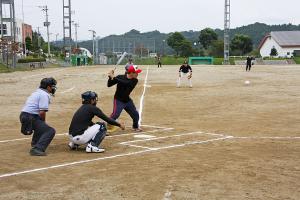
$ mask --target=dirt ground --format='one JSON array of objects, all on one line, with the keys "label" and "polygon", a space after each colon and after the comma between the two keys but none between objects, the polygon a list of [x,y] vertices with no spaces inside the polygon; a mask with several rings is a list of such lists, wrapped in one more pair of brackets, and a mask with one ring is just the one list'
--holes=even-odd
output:
[{"label": "dirt ground", "polygon": [[[103,145],[107,152],[100,154],[86,154],[83,149],[79,151],[70,151],[67,146],[68,140],[67,132],[72,115],[81,104],[80,94],[88,90],[93,90],[100,94],[99,107],[109,115],[112,111],[112,101],[115,88],[106,88],[107,72],[113,66],[97,67],[63,68],[37,70],[29,72],[18,72],[7,74],[0,74],[0,120],[0,199],[99,199],[108,200],[112,199],[155,200],[239,200],[243,199],[256,200],[300,200],[300,66],[254,66],[253,71],[247,74],[241,66],[193,66],[193,88],[184,87],[176,88],[178,66],[165,66],[161,69],[149,65],[147,84],[143,85],[147,72],[147,66],[143,68],[139,83],[132,95],[138,109],[140,105],[140,98],[145,87],[145,94],[142,117],[144,134],[133,134],[129,127],[125,132],[119,131],[106,138]],[[26,99],[37,87],[42,77],[53,76],[58,80],[58,92],[53,100],[47,118],[48,123],[56,129],[57,134],[47,151],[48,157],[29,157],[30,137],[20,135],[19,114]],[[131,120],[124,111],[120,120],[131,126]],[[116,73],[123,73],[123,66]],[[243,84],[247,80],[251,81],[250,85]]]}]

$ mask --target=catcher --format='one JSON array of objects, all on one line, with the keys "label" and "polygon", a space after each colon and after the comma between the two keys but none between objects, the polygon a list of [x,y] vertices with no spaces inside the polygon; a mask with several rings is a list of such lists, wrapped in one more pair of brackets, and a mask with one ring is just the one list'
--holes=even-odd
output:
[{"label": "catcher", "polygon": [[106,116],[97,106],[98,97],[97,93],[91,91],[87,91],[81,95],[82,97],[82,106],[78,109],[74,115],[69,128],[69,135],[70,141],[69,146],[71,150],[75,150],[81,145],[87,144],[86,149],[86,153],[101,153],[106,150],[100,147],[99,146],[106,135],[106,126],[103,122],[93,123],[92,119],[96,116],[104,120],[109,124],[117,126],[124,130],[125,126]]},{"label": "catcher", "polygon": [[185,61],[183,65],[180,67],[179,72],[179,77],[177,83],[177,87],[181,87],[181,80],[184,76],[185,77],[187,78],[189,83],[189,87],[192,88],[192,86],[193,88],[191,79],[192,77],[192,69],[190,65],[188,65],[186,61]]}]

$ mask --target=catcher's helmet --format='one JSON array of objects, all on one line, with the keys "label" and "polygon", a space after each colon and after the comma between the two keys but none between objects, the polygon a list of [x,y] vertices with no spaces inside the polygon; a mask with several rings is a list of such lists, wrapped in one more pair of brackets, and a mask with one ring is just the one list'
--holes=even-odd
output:
[{"label": "catcher's helmet", "polygon": [[83,103],[89,103],[90,101],[95,99],[98,100],[98,96],[96,92],[88,91],[86,92],[85,92],[81,95]]},{"label": "catcher's helmet", "polygon": [[48,86],[50,86],[52,90],[51,91],[52,95],[54,95],[57,89],[56,84],[57,86],[57,82],[54,78],[50,77],[51,78],[46,78],[42,79],[40,83],[40,87],[41,89],[45,89],[46,90]]}]

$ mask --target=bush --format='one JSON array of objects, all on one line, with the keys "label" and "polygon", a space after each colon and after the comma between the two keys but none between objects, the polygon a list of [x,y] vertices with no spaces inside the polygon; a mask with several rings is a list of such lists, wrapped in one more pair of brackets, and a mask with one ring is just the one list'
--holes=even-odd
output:
[{"label": "bush", "polygon": [[46,59],[44,58],[27,58],[25,59],[20,59],[19,58],[18,63],[24,63],[39,62],[46,62]]},{"label": "bush", "polygon": [[[224,59],[225,58],[214,58],[214,62],[213,65],[223,65]],[[231,59],[228,61],[230,61],[230,65],[235,65],[234,59],[233,58],[229,58]]]}]

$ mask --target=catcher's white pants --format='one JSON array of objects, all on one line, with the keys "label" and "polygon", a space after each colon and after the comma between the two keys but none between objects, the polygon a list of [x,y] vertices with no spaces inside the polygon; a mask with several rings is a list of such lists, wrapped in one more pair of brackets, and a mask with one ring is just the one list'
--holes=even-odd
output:
[{"label": "catcher's white pants", "polygon": [[190,88],[191,86],[192,88],[192,83],[191,79],[188,79],[188,75],[189,77],[190,73],[185,73],[181,72],[181,77],[179,77],[177,83],[177,87],[180,87],[181,85],[181,79],[183,79],[183,78],[188,80]]},{"label": "catcher's white pants", "polygon": [[99,131],[100,127],[100,125],[96,124],[92,126],[87,129],[82,135],[77,135],[79,136],[72,137],[72,135],[70,135],[70,141],[76,144],[81,145],[86,144],[92,140],[96,135]]}]

